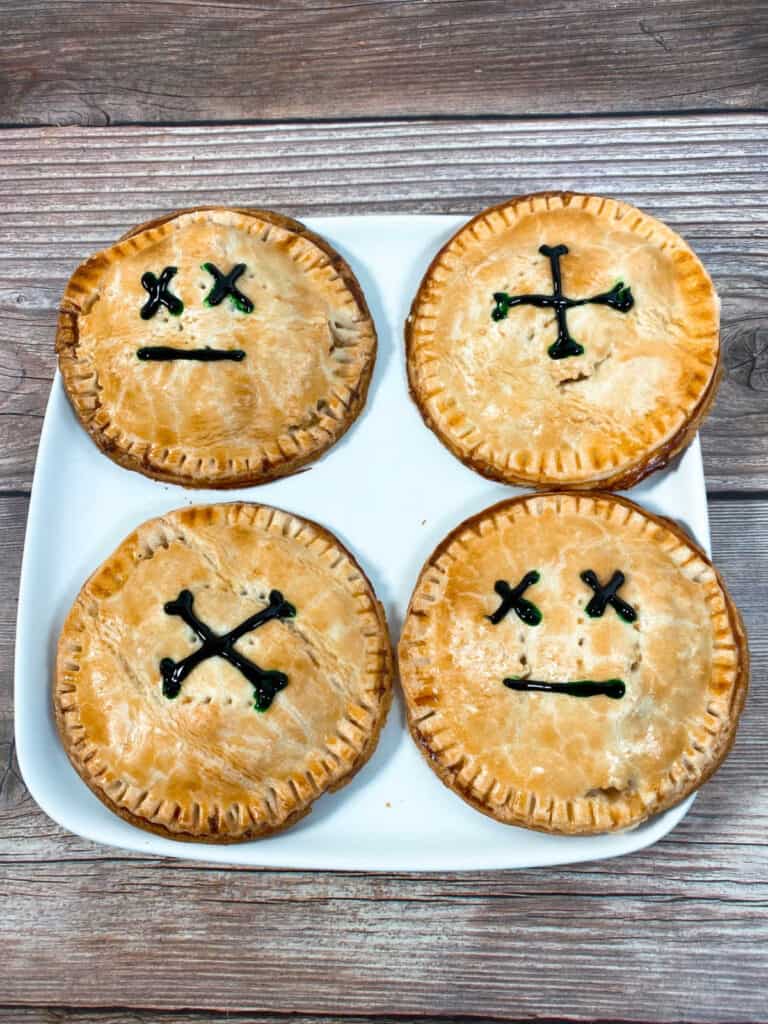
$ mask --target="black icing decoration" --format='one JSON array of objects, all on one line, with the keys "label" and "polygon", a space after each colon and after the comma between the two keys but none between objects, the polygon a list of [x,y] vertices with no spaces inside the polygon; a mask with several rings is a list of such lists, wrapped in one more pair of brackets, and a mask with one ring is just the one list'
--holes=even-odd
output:
[{"label": "black icing decoration", "polygon": [[155,314],[161,305],[165,306],[172,315],[179,316],[183,311],[184,307],[182,301],[168,290],[171,279],[177,272],[177,267],[168,266],[163,269],[158,279],[152,271],[146,271],[141,278],[142,287],[147,291],[149,297],[140,310],[141,319],[150,320]]},{"label": "black icing decoration", "polygon": [[621,699],[625,694],[626,687],[623,681],[619,679],[611,679],[603,681],[583,680],[560,683],[552,683],[526,678],[510,677],[503,680],[505,686],[516,691],[548,692],[582,698],[597,696],[604,696],[614,699]]},{"label": "black icing decoration", "polygon": [[568,254],[569,250],[565,244],[551,247],[543,244],[538,251],[549,259],[554,291],[551,295],[537,294],[527,294],[512,296],[505,292],[494,293],[493,298],[496,304],[490,315],[495,322],[506,318],[510,309],[516,306],[525,304],[537,307],[554,309],[558,327],[557,340],[547,349],[551,359],[560,359],[583,354],[584,347],[570,335],[567,324],[567,309],[588,304],[606,305],[624,314],[633,308],[634,300],[630,288],[619,280],[610,290],[592,297],[583,299],[571,299],[563,295],[560,262],[560,257]]},{"label": "black icing decoration", "polygon": [[212,307],[220,304],[228,295],[231,299],[233,304],[240,312],[251,313],[254,308],[253,302],[237,288],[235,283],[246,270],[246,264],[240,263],[235,265],[228,274],[223,273],[212,263],[206,262],[202,268],[214,277],[214,284],[205,300],[205,304]]},{"label": "black icing decoration", "polygon": [[239,638],[272,620],[293,618],[296,614],[295,606],[284,600],[281,591],[271,590],[267,607],[249,617],[231,631],[223,635],[216,634],[198,618],[193,609],[194,595],[187,589],[180,591],[177,599],[166,603],[163,608],[168,615],[177,615],[191,628],[203,642],[193,653],[177,663],[170,658],[163,658],[159,664],[163,682],[163,695],[170,700],[177,697],[186,678],[195,668],[210,657],[222,657],[239,670],[254,687],[254,705],[257,711],[267,711],[276,694],[287,686],[288,678],[285,673],[275,670],[264,670],[235,649],[234,645]]},{"label": "black icing decoration", "polygon": [[594,595],[586,606],[586,613],[593,618],[602,617],[609,604],[623,620],[630,623],[637,619],[637,612],[633,607],[618,596],[617,592],[625,581],[625,575],[620,571],[615,571],[607,584],[603,587],[593,570],[586,570],[580,574],[582,580],[594,591]]},{"label": "black icing decoration", "polygon": [[494,591],[502,598],[501,603],[495,612],[485,617],[494,625],[499,624],[512,609],[520,619],[529,626],[537,626],[542,620],[542,615],[537,606],[522,596],[526,589],[534,584],[539,582],[540,576],[536,570],[526,573],[519,583],[513,588],[505,580],[497,580],[494,586]]},{"label": "black icing decoration", "polygon": [[137,349],[137,357],[143,361],[170,361],[183,360],[207,362],[226,361],[224,360],[240,362],[245,358],[246,354],[244,350],[234,349],[219,350],[208,347],[200,349],[182,349],[169,346],[148,346]]}]

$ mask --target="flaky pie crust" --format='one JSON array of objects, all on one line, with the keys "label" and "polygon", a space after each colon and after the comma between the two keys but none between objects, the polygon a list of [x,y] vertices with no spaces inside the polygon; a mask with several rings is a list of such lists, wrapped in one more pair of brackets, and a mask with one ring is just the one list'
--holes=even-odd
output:
[{"label": "flaky pie crust", "polygon": [[[707,272],[685,241],[665,224],[623,202],[589,195],[549,192],[515,198],[483,211],[457,232],[432,260],[416,295],[405,328],[408,377],[411,394],[425,422],[454,455],[482,475],[503,482],[546,489],[626,489],[666,464],[688,445],[713,402],[720,375],[719,300]],[[603,305],[586,305],[568,311],[569,331],[585,348],[583,355],[553,360],[546,351],[558,334],[552,309],[516,306],[499,322],[492,321],[493,292],[552,294],[550,262],[538,252],[540,245],[568,244],[570,252],[560,260],[564,294],[575,299],[603,293],[620,279],[633,290],[634,307],[624,314]]]},{"label": "flaky pie crust", "polygon": [[[650,514],[628,500],[607,494],[551,492],[504,501],[463,522],[440,544],[424,566],[413,593],[399,644],[399,666],[411,735],[439,778],[472,806],[500,822],[553,833],[590,834],[627,829],[683,800],[715,771],[731,747],[748,687],[749,657],[743,623],[718,574],[702,550],[672,521]],[[549,682],[621,678],[627,685],[623,699],[510,690],[502,680],[527,676]],[[618,568],[627,576],[619,595],[638,611],[635,623],[622,620],[609,606],[601,618],[589,618],[584,609],[592,594],[579,575],[590,568],[604,584]],[[495,625],[487,619],[500,605],[493,586],[500,577],[513,586],[532,569],[539,573],[539,582],[524,592],[543,614],[538,626],[526,625],[513,611]]]},{"label": "flaky pie crust", "polygon": [[[84,584],[67,617],[59,640],[52,699],[62,744],[79,775],[106,806],[130,823],[169,838],[224,843],[258,838],[290,826],[309,811],[317,796],[345,785],[373,753],[390,704],[392,691],[392,658],[384,611],[361,567],[333,535],[316,523],[266,505],[235,503],[179,509],[138,526]],[[192,670],[175,699],[163,696],[159,662],[166,657],[179,661],[196,649],[193,633],[179,617],[165,613],[164,603],[175,600],[183,587],[193,592],[195,613],[217,634],[224,634],[266,606],[269,591],[277,588],[296,609],[296,617],[271,621],[236,641],[239,652],[263,668],[284,671],[289,679],[266,712],[255,711],[252,685],[223,657],[210,657]]]},{"label": "flaky pie crust", "polygon": [[[230,488],[262,483],[294,472],[320,456],[346,432],[364,407],[376,353],[376,330],[361,289],[350,267],[330,244],[294,220],[266,210],[201,207],[169,214],[134,228],[114,245],[85,261],[72,276],[62,297],[55,345],[66,392],[78,418],[98,447],[118,464],[154,478],[193,487]],[[250,315],[233,310],[229,299],[210,309],[203,302],[213,280],[200,264],[210,260],[226,273],[237,262],[246,262],[247,270],[237,283],[256,307]],[[184,302],[184,312],[176,318],[162,308],[148,321],[138,315],[147,297],[140,280],[145,270],[159,275],[166,264],[178,267],[170,290]],[[241,362],[143,362],[135,355],[140,348],[157,345],[193,348],[243,349],[247,357]]]}]

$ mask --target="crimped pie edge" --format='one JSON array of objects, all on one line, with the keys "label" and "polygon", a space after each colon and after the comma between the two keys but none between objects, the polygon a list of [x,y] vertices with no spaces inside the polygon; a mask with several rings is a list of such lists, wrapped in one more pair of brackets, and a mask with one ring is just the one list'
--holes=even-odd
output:
[{"label": "crimped pie edge", "polygon": [[[193,842],[234,843],[263,837],[284,830],[309,813],[315,800],[324,793],[336,791],[351,781],[374,753],[392,701],[394,661],[385,613],[367,576],[353,554],[330,531],[314,521],[271,506],[246,502],[232,502],[212,505],[187,506],[150,519],[137,526],[83,584],[65,620],[58,641],[52,693],[57,730],[70,762],[88,787],[111,811],[135,826],[170,839]],[[236,831],[227,828],[229,808],[218,808],[215,815],[216,828],[210,827],[210,818],[202,810],[195,816],[202,823],[209,821],[209,828],[174,828],[184,808],[163,806],[169,801],[159,801],[152,816],[132,813],[143,804],[152,802],[149,789],[133,808],[120,802],[132,788],[124,779],[110,778],[108,793],[97,777],[109,773],[109,764],[104,771],[96,749],[88,743],[73,694],[77,694],[78,656],[92,620],[82,607],[85,589],[103,575],[113,575],[113,565],[147,559],[163,546],[162,534],[148,556],[146,542],[139,548],[141,536],[154,526],[172,530],[176,524],[192,527],[199,516],[207,517],[208,523],[223,519],[231,525],[246,525],[292,537],[307,547],[319,540],[328,544],[320,556],[328,562],[328,568],[356,597],[366,595],[368,607],[358,612],[360,618],[373,614],[377,629],[368,636],[376,637],[377,647],[366,656],[376,666],[365,670],[372,683],[366,690],[371,703],[365,728],[350,718],[348,735],[337,735],[335,747],[316,751],[326,776],[322,779],[292,777],[292,785],[261,787],[272,790],[267,799],[255,792],[261,807],[244,808],[253,825]],[[269,809],[272,820],[260,821],[261,808]],[[363,590],[357,593],[351,587],[363,585]],[[358,740],[357,749],[348,737]],[[336,766],[330,771],[326,759]]]},{"label": "crimped pie edge", "polygon": [[[405,699],[408,728],[420,752],[443,783],[472,807],[500,822],[542,832],[566,835],[594,835],[632,828],[681,802],[711,777],[730,751],[749,687],[749,653],[743,621],[718,572],[704,551],[672,520],[649,512],[631,500],[608,493],[552,491],[532,493],[501,501],[462,522],[441,541],[422,568],[409,603],[397,651],[399,675]],[[719,673],[732,676],[727,698],[713,697],[707,708],[717,704],[718,716],[709,716],[722,723],[710,748],[702,751],[689,747],[667,773],[668,786],[651,805],[643,805],[637,793],[632,798],[604,801],[597,797],[567,800],[554,821],[556,800],[550,799],[548,820],[533,793],[508,794],[501,803],[491,798],[498,781],[483,769],[482,763],[468,755],[456,760],[443,755],[452,748],[449,726],[440,729],[441,747],[436,747],[420,724],[433,718],[434,710],[425,700],[429,697],[429,686],[418,682],[413,662],[418,656],[419,635],[415,621],[429,617],[429,606],[439,600],[440,580],[445,578],[444,560],[454,561],[449,548],[469,532],[476,539],[483,524],[494,530],[496,516],[514,513],[527,503],[542,503],[542,508],[553,502],[559,511],[562,503],[573,502],[577,511],[591,504],[594,513],[610,516],[615,506],[623,506],[631,516],[637,514],[691,552],[713,574],[707,599],[720,595],[727,618],[727,633],[736,649],[736,668],[716,666],[712,679]],[[416,715],[414,701],[421,697],[425,706]],[[717,650],[717,630],[713,627],[713,650]],[[482,776],[482,789],[474,784]],[[469,766],[469,779],[462,778]]]},{"label": "crimped pie edge", "polygon": [[[300,222],[266,209],[201,206],[174,211],[131,228],[110,247],[94,254],[77,267],[66,286],[59,309],[55,347],[67,397],[84,429],[103,453],[125,468],[162,481],[195,488],[228,489],[258,485],[296,472],[331,448],[350,428],[364,408],[377,354],[376,328],[361,287],[348,263],[329,243]],[[307,443],[306,436],[280,435],[247,458],[212,465],[201,458],[173,460],[168,447],[157,444],[137,444],[123,440],[120,430],[99,414],[97,370],[78,358],[78,314],[114,253],[136,252],[138,236],[147,234],[147,244],[160,240],[172,229],[166,226],[178,218],[203,213],[216,213],[242,217],[244,222],[259,221],[288,231],[318,248],[327,261],[312,268],[330,267],[360,311],[360,341],[355,345],[345,345],[345,354],[355,350],[357,378],[353,388],[340,378],[315,426],[300,433],[312,437],[312,443]],[[92,376],[94,380],[83,390],[82,383]]]},{"label": "crimped pie edge", "polygon": [[[526,206],[525,214],[548,210],[553,199],[565,208],[580,200],[583,209],[591,202],[600,206],[590,211],[602,217],[608,209],[617,221],[634,214],[637,219],[632,228],[641,223],[652,228],[646,237],[661,236],[663,248],[674,246],[698,276],[699,282],[709,285],[719,312],[719,298],[710,277],[700,260],[681,236],[663,222],[627,203],[609,198],[565,191],[544,191],[510,198],[483,210],[459,228],[435,255],[420,283],[404,325],[406,364],[410,394],[425,424],[448,450],[466,465],[488,479],[510,484],[547,490],[617,490],[630,488],[652,473],[665,467],[691,443],[700,425],[712,406],[722,374],[722,348],[719,341],[719,325],[715,335],[717,353],[708,384],[676,431],[670,435],[663,435],[639,457],[615,468],[596,466],[577,477],[558,470],[556,457],[550,452],[554,467],[541,465],[538,471],[527,471],[509,466],[510,452],[494,453],[482,438],[482,432],[451,404],[435,413],[433,399],[442,394],[422,382],[423,370],[418,354],[420,348],[428,345],[434,333],[422,326],[420,308],[427,300],[432,304],[439,300],[440,285],[435,276],[452,265],[444,262],[452,257],[463,236],[469,232],[477,240],[476,226],[481,225],[487,238],[495,232],[494,216],[502,218],[504,229],[513,222],[506,217],[509,212],[516,219],[515,207]],[[460,439],[455,436],[457,414],[462,416],[462,425],[471,427]],[[537,202],[543,203],[544,207],[534,208]]]}]

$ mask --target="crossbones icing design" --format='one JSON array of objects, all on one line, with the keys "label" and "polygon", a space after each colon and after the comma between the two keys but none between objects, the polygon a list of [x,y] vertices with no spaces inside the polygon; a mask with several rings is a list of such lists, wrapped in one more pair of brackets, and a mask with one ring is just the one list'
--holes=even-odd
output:
[{"label": "crossbones icing design", "polygon": [[511,296],[504,292],[496,292],[493,296],[495,304],[490,316],[496,322],[506,319],[510,308],[521,305],[531,305],[542,308],[552,308],[555,312],[558,329],[557,339],[548,349],[549,356],[556,360],[584,354],[584,347],[570,335],[567,322],[567,311],[571,308],[591,304],[605,305],[621,313],[628,313],[635,303],[631,290],[621,281],[616,282],[610,290],[588,298],[578,299],[569,298],[563,295],[560,262],[560,257],[569,254],[569,249],[565,244],[555,246],[541,245],[539,253],[549,258],[553,285],[553,294],[527,294]]},{"label": "crossbones icing design", "polygon": [[249,617],[226,634],[217,634],[196,615],[193,608],[194,597],[190,590],[183,589],[174,601],[167,602],[164,606],[166,614],[179,616],[203,641],[202,645],[181,661],[176,662],[170,658],[163,658],[159,665],[163,683],[163,695],[169,699],[175,699],[179,694],[184,681],[197,666],[212,657],[221,657],[238,669],[254,688],[254,707],[261,712],[269,709],[277,693],[288,685],[288,675],[278,670],[265,670],[240,653],[234,646],[238,639],[274,619],[281,620],[296,617],[296,608],[285,599],[279,590],[271,590],[267,607]]}]

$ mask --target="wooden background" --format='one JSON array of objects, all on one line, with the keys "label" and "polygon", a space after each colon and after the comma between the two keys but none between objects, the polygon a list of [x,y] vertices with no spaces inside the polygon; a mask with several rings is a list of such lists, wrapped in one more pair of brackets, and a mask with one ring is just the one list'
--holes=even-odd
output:
[{"label": "wooden background", "polygon": [[[768,173],[768,5],[761,2],[459,2],[362,2],[208,3],[2,2],[0,6],[0,830],[0,1021],[182,1022],[211,1021],[371,1024],[479,1020],[768,1021],[768,641]],[[681,825],[654,848],[617,861],[538,871],[419,876],[256,871],[149,860],[94,845],[64,832],[38,811],[20,779],[13,745],[12,664],[17,584],[37,439],[52,375],[55,310],[67,276],[82,257],[158,211],[205,202],[272,206],[289,214],[401,211],[468,212],[517,192],[560,187],[595,191],[633,201],[682,230],[703,257],[721,293],[727,376],[702,434],[715,557],[746,617],[753,659],[752,690],[734,752]]]}]

